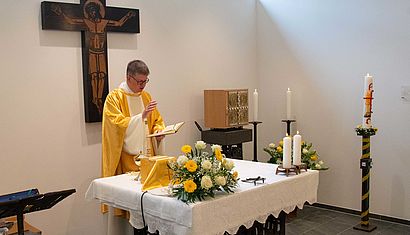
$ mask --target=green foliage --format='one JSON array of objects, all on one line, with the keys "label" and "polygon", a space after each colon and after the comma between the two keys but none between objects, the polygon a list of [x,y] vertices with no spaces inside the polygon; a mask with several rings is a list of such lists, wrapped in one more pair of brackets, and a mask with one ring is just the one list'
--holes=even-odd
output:
[{"label": "green foliage", "polygon": [[366,128],[361,125],[358,125],[355,129],[355,130],[357,134],[358,135],[368,137],[376,134],[376,133],[378,129],[376,128]]},{"label": "green foliage", "polygon": [[[319,157],[317,151],[312,148],[312,143],[308,143],[303,141],[301,147],[301,161],[306,164],[308,169],[321,170],[327,170],[328,168],[329,167],[325,166],[323,161],[319,160]],[[267,146],[269,147],[264,147],[264,151],[269,154],[271,158],[267,161],[269,162],[267,163],[280,164],[282,163],[283,153],[283,143],[281,140],[278,145],[276,145],[272,143]],[[293,155],[293,150],[292,153]]]},{"label": "green foliage", "polygon": [[234,193],[233,189],[237,187],[238,173],[233,171],[234,165],[233,161],[225,158],[225,157],[221,152],[221,146],[217,145],[212,145],[212,155],[205,151],[206,145],[203,141],[197,141],[193,149],[188,145],[183,146],[182,149],[184,155],[179,156],[176,162],[169,162],[168,165],[173,171],[173,175],[172,184],[173,184],[172,193],[180,200],[186,203],[193,203],[198,200],[201,201],[208,197],[215,197],[215,191],[224,191],[228,193]]}]

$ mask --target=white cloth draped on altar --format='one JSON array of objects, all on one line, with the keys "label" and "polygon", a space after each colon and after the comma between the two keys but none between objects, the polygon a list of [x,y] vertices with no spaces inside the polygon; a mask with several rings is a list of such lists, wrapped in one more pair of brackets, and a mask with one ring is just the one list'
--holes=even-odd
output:
[{"label": "white cloth draped on altar", "polygon": [[[254,162],[239,160],[235,160],[235,170],[239,172],[239,177],[242,179],[260,176],[266,178],[265,182],[256,184],[239,181],[239,186],[232,195],[220,192],[213,198],[191,204],[186,204],[173,197],[157,195],[158,190],[146,193],[143,198],[143,205],[145,221],[151,232],[157,230],[162,234],[174,234],[178,235],[191,234],[222,234],[226,231],[233,235],[242,224],[249,228],[255,220],[262,222],[272,213],[276,218],[282,210],[287,213],[292,211],[297,207],[301,209],[305,202],[315,203],[317,199],[317,192],[319,181],[319,172],[310,170],[297,175],[291,175],[287,177],[283,175],[275,175],[277,165],[273,164]],[[87,200],[97,199],[112,206],[129,210],[131,215],[129,223],[138,229],[143,227],[141,212],[141,183],[134,180],[135,176],[125,175],[96,179],[90,185],[86,195]]]}]

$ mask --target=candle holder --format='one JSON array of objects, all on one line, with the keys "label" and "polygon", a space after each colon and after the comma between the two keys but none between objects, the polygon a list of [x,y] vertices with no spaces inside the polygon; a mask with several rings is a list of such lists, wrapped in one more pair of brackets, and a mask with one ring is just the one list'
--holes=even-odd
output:
[{"label": "candle holder", "polygon": [[302,165],[294,165],[294,166],[299,174],[300,172],[301,174],[301,170],[305,170],[306,173],[308,169],[307,166],[307,164],[303,163],[300,164]]},{"label": "candle holder", "polygon": [[294,119],[285,119],[281,121],[286,123],[286,126],[287,128],[286,127],[287,133],[290,137],[291,135],[291,123],[296,122],[296,120]]},{"label": "candle holder", "polygon": [[369,232],[374,230],[378,227],[374,225],[370,225],[369,220],[369,201],[370,191],[369,193],[370,187],[370,170],[372,166],[372,160],[370,157],[370,137],[376,134],[378,128],[369,127],[371,128],[364,128],[360,126],[355,129],[358,136],[362,136],[362,156],[360,160],[360,167],[362,170],[362,192],[361,215],[361,223],[353,227],[354,229]]},{"label": "candle holder", "polygon": [[257,125],[263,123],[259,121],[253,121],[248,123],[253,124],[254,136],[253,144],[254,142],[253,151],[254,149],[253,153],[254,157],[253,161],[256,162],[258,162],[257,157]]},{"label": "candle holder", "polygon": [[285,173],[287,177],[288,177],[290,173],[295,173],[297,175],[298,173],[297,168],[294,166],[292,164],[290,168],[284,168],[283,165],[279,165],[276,170],[276,176],[279,173]]}]

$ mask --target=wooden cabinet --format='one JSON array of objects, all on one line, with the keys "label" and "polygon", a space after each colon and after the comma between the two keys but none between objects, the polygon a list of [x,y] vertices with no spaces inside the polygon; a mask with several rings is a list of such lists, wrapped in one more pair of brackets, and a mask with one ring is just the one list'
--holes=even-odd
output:
[{"label": "wooden cabinet", "polygon": [[243,126],[248,124],[248,89],[227,89],[225,90],[204,90],[204,112],[205,126],[209,128],[220,128],[225,129],[227,128]]}]

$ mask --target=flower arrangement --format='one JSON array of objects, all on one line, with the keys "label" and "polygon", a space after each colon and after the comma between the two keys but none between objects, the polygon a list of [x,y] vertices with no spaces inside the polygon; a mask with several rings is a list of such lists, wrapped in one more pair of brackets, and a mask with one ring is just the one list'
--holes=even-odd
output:
[{"label": "flower arrangement", "polygon": [[[302,141],[301,148],[301,161],[306,164],[308,169],[321,170],[326,170],[329,168],[325,166],[323,161],[319,159],[318,155],[316,150],[312,149],[312,143],[307,143],[304,141]],[[276,164],[280,164],[282,163],[283,151],[283,141],[281,140],[277,147],[274,143],[270,143],[267,148],[266,146],[263,150],[269,154],[271,158],[267,161],[270,163]]]},{"label": "flower arrangement", "polygon": [[233,171],[234,165],[233,161],[225,158],[225,157],[222,153],[222,149],[220,145],[211,145],[212,154],[205,151],[207,144],[202,141],[196,141],[194,149],[189,145],[182,146],[181,150],[184,154],[178,157],[176,162],[169,162],[169,166],[174,172],[172,180],[173,187],[172,190],[172,194],[184,202],[188,203],[192,203],[198,200],[204,200],[206,196],[214,197],[216,191],[224,191],[230,194],[237,185],[238,177],[238,172]]},{"label": "flower arrangement", "polygon": [[377,128],[369,127],[363,127],[362,125],[358,125],[355,129],[355,130],[357,133],[357,135],[366,136],[370,136],[375,135],[378,129]]}]

